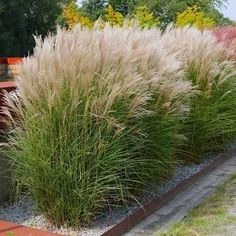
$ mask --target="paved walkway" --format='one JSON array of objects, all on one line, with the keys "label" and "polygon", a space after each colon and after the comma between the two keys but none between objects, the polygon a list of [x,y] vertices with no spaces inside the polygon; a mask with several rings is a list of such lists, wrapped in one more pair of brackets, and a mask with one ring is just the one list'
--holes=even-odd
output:
[{"label": "paved walkway", "polygon": [[147,218],[128,232],[123,235],[126,236],[139,236],[143,235],[148,236],[156,235],[154,234],[158,229],[163,230],[167,229],[173,222],[179,221],[183,219],[189,211],[196,206],[216,190],[219,185],[223,184],[230,175],[236,172],[236,156],[222,164],[209,174],[203,177],[198,181],[175,198]]}]

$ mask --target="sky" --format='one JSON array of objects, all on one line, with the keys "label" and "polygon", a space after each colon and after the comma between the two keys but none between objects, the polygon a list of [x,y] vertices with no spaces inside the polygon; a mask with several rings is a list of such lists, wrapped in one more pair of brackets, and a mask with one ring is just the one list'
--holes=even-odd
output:
[{"label": "sky", "polygon": [[228,17],[233,20],[236,20],[236,0],[228,0],[228,4],[226,4],[226,6],[227,8],[222,9],[223,14],[227,17]]},{"label": "sky", "polygon": [[[233,20],[236,20],[236,0],[228,0],[228,4],[225,5],[227,6],[223,8],[222,11],[225,16],[228,17]],[[77,0],[78,5],[80,3],[81,3],[82,0]]]}]

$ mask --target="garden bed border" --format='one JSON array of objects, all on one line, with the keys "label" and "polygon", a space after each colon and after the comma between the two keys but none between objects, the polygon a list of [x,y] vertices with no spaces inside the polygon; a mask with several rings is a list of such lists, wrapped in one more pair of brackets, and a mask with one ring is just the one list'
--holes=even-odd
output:
[{"label": "garden bed border", "polygon": [[185,190],[190,186],[195,183],[202,177],[203,177],[215,169],[220,165],[231,158],[236,155],[236,148],[232,149],[232,150],[225,153],[220,153],[214,161],[192,176],[178,184],[178,185],[171,190],[163,194],[159,197],[155,198],[150,202],[114,226],[101,235],[102,236],[119,236],[126,232],[142,221],[147,217],[149,216],[159,209],[165,204],[174,198],[179,194]]}]

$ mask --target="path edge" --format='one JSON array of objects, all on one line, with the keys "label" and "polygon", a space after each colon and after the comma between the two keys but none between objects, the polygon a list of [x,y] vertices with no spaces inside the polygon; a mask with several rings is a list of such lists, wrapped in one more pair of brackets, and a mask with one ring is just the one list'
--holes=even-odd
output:
[{"label": "path edge", "polygon": [[205,176],[215,169],[223,163],[231,158],[236,155],[236,148],[232,149],[232,150],[225,153],[220,153],[215,160],[205,167],[192,176],[183,181],[176,186],[171,190],[154,199],[150,202],[135,212],[130,215],[119,223],[114,226],[100,236],[119,236],[132,228],[159,209],[165,204],[187,189],[190,186],[197,182],[201,178]]}]

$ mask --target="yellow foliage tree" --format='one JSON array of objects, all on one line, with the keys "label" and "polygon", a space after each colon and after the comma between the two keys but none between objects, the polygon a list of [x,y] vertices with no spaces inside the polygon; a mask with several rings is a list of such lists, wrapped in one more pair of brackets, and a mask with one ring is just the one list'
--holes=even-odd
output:
[{"label": "yellow foliage tree", "polygon": [[176,22],[176,26],[179,27],[183,27],[187,25],[194,26],[201,30],[205,28],[213,28],[211,27],[215,26],[215,21],[211,18],[207,17],[201,10],[200,7],[199,7],[195,5],[195,6],[187,8],[184,12],[180,13],[177,14]]},{"label": "yellow foliage tree", "polygon": [[66,23],[68,28],[71,29],[77,24],[79,23],[80,25],[91,28],[93,26],[93,22],[92,22],[86,17],[84,17],[80,15],[75,2],[72,2],[65,6],[62,13],[64,20],[65,18]]},{"label": "yellow foliage tree", "polygon": [[122,26],[124,22],[124,16],[119,12],[115,11],[111,5],[108,5],[107,9],[106,10],[105,18],[108,23],[112,26]]},{"label": "yellow foliage tree", "polygon": [[154,14],[144,5],[145,6],[138,6],[135,11],[135,19],[137,19],[141,28],[147,28],[149,29],[153,27],[159,27],[160,25],[160,23],[159,18],[155,18]]}]

